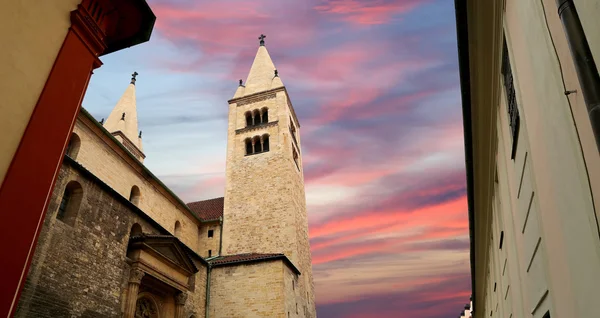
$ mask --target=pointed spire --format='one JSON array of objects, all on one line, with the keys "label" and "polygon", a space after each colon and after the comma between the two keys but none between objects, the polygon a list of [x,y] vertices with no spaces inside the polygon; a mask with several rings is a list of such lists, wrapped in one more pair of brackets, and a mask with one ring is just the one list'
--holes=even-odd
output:
[{"label": "pointed spire", "polygon": [[[121,134],[125,136],[138,150],[142,151],[141,135],[138,135],[138,122],[137,118],[135,84],[138,73],[134,72],[132,75],[131,81],[124,93],[113,109],[103,125],[109,132],[116,136]],[[123,139],[122,143],[127,143]],[[121,138],[116,138],[120,140]]]},{"label": "pointed spire", "polygon": [[283,86],[277,70],[264,44],[265,35],[261,34],[259,38],[260,44],[246,81],[243,91],[242,91],[239,86],[233,98],[237,98]]}]

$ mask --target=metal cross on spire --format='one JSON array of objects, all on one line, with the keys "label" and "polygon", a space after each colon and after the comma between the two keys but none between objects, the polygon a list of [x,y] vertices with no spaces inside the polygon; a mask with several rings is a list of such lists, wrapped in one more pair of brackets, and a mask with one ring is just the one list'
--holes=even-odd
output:
[{"label": "metal cross on spire", "polygon": [[134,73],[132,75],[131,84],[135,84],[136,80],[136,76],[139,75],[135,70]]},{"label": "metal cross on spire", "polygon": [[260,40],[260,46],[264,46],[264,40],[266,37],[266,35],[262,34],[261,34],[258,39]]}]

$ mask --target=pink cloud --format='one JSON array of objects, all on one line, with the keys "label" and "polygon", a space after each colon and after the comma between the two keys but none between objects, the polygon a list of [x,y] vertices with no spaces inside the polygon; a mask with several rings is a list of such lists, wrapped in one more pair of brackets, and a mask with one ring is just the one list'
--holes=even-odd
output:
[{"label": "pink cloud", "polygon": [[413,9],[424,1],[414,0],[398,0],[394,1],[372,0],[326,0],[323,4],[315,6],[316,10],[323,13],[337,15],[343,20],[350,23],[367,25],[388,23],[394,15],[405,13]]}]

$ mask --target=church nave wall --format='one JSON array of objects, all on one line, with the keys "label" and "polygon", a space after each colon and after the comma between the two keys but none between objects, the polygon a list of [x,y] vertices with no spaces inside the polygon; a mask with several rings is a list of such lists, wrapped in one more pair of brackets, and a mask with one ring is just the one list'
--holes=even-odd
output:
[{"label": "church nave wall", "polygon": [[180,228],[177,237],[189,247],[196,251],[198,247],[198,222],[186,211],[164,190],[151,177],[144,173],[137,163],[131,158],[97,127],[86,118],[80,114],[74,130],[81,140],[81,146],[76,160],[95,175],[105,182],[124,197],[129,198],[133,186],[137,186],[140,191],[139,207],[156,221],[173,234],[175,233],[175,222],[180,221]]}]

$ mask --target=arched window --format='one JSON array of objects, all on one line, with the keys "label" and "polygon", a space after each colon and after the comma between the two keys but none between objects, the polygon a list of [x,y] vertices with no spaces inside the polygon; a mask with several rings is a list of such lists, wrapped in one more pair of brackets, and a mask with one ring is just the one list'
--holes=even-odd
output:
[{"label": "arched window", "polygon": [[130,237],[141,235],[143,233],[141,225],[137,223],[135,223],[131,228],[130,233]]},{"label": "arched window", "polygon": [[262,110],[261,108],[261,123],[264,124],[268,123],[268,110],[267,108],[263,108]]},{"label": "arched window", "polygon": [[175,222],[174,231],[174,235],[177,237],[179,237],[181,230],[181,225],[179,221],[177,221]]},{"label": "arched window", "polygon": [[78,153],[80,148],[81,143],[80,139],[78,135],[74,133],[72,133],[71,137],[67,146],[67,148],[65,154],[69,156],[70,158],[75,159],[76,159]]},{"label": "arched window", "polygon": [[252,116],[251,112],[246,112],[245,114],[246,122],[246,126],[252,126],[253,124]]},{"label": "arched window", "polygon": [[263,152],[268,152],[270,148],[269,145],[269,136],[270,135],[266,134],[262,136],[262,144]]},{"label": "arched window", "polygon": [[260,114],[258,110],[254,110],[252,113],[253,121],[253,125],[257,125],[260,124]]},{"label": "arched window", "polygon": [[252,141],[250,138],[248,138],[245,140],[246,154],[247,155],[253,154],[253,150]]},{"label": "arched window", "polygon": [[255,136],[252,141],[253,145],[253,153],[258,153],[262,152],[262,147],[260,138],[257,136]]},{"label": "arched window", "polygon": [[136,205],[138,205],[140,200],[141,195],[140,191],[138,187],[134,185],[131,189],[130,194],[129,201]]},{"label": "arched window", "polygon": [[74,225],[81,203],[83,195],[83,190],[80,184],[76,181],[70,181],[67,185],[63,194],[56,218],[61,221],[72,226]]}]

